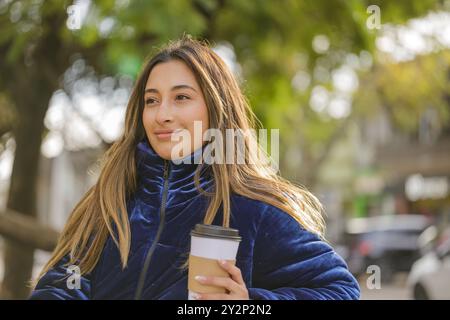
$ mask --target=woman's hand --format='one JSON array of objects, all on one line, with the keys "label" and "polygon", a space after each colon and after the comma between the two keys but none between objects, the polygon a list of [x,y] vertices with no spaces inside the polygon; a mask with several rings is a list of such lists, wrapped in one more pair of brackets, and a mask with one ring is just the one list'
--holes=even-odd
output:
[{"label": "woman's hand", "polygon": [[196,276],[195,279],[200,283],[206,285],[211,285],[220,287],[224,287],[227,291],[227,293],[198,293],[194,294],[195,300],[249,300],[248,291],[242,277],[241,271],[239,268],[225,260],[218,260],[219,265],[224,269],[230,274],[231,278],[210,276],[205,277],[201,276]]}]

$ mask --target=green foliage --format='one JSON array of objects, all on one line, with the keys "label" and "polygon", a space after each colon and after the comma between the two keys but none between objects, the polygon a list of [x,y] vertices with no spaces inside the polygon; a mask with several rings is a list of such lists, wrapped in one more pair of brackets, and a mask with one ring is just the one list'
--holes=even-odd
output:
[{"label": "green foliage", "polygon": [[430,108],[435,109],[441,126],[447,126],[450,121],[449,107],[450,87],[449,75],[450,69],[450,50],[445,50],[432,54],[418,57],[411,61],[400,63],[390,63],[380,64],[374,71],[366,75],[364,85],[359,92],[356,102],[358,108],[378,112],[380,105],[384,106],[390,114],[395,125],[404,132],[412,133],[417,132],[420,119],[424,111]]}]

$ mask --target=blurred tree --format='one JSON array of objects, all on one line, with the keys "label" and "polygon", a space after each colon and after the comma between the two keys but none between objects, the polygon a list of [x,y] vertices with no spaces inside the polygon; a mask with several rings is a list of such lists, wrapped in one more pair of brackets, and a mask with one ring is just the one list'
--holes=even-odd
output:
[{"label": "blurred tree", "polygon": [[316,183],[320,165],[326,160],[333,145],[337,141],[345,134],[347,126],[355,114],[351,113],[347,116],[335,117],[320,113],[310,108],[310,102],[313,97],[314,89],[320,86],[327,89],[328,99],[332,98],[333,85],[332,80],[333,72],[348,63],[348,59],[351,54],[362,62],[371,58],[371,53],[375,52],[374,41],[378,33],[367,28],[366,23],[371,13],[366,10],[371,5],[378,5],[381,9],[381,23],[403,23],[413,17],[418,17],[433,9],[440,8],[439,1],[279,1],[257,1],[258,5],[253,2],[236,1],[226,2],[220,13],[216,15],[214,39],[227,41],[233,46],[245,80],[244,86],[257,115],[267,128],[280,128],[282,150],[302,159],[293,161],[292,156],[281,157],[280,166],[283,174],[312,189]]},{"label": "blurred tree", "polygon": [[361,78],[361,89],[355,97],[355,103],[363,116],[369,117],[380,112],[380,108],[386,111],[396,130],[411,135],[418,136],[421,121],[426,113],[430,114],[430,109],[435,115],[435,124],[438,130],[450,126],[450,50],[443,50],[434,53],[418,56],[412,60],[399,63],[391,61],[376,64],[371,72],[364,74]]},{"label": "blurred tree", "polygon": [[[0,91],[0,154],[2,153],[5,147],[6,139],[7,134],[11,132],[14,124],[15,115],[14,112],[14,108],[5,96]],[[2,138],[5,137],[5,139]]]},{"label": "blurred tree", "polygon": [[[8,202],[9,208],[32,217],[36,215],[35,193],[40,147],[44,130],[43,121],[50,98],[55,90],[61,87],[61,76],[78,54],[100,74],[123,73],[133,75],[137,73],[144,58],[159,44],[187,32],[198,38],[206,38],[214,43],[232,46],[245,81],[243,85],[258,116],[267,128],[280,128],[285,143],[298,144],[310,165],[326,155],[329,146],[345,125],[345,119],[323,119],[307,107],[311,88],[319,82],[329,86],[326,75],[343,61],[348,53],[363,50],[373,50],[374,33],[366,28],[367,6],[376,3],[382,8],[382,18],[398,22],[421,15],[437,5],[439,1],[426,0],[404,1],[325,1],[287,1],[193,0],[115,1],[111,0],[77,1],[78,7],[70,7],[68,20],[67,9],[72,1],[42,0],[15,1],[3,0],[0,4],[0,90],[15,108],[16,120],[11,129],[17,144]],[[33,249],[9,238],[5,245],[5,272],[1,292],[3,298],[22,298],[27,296],[28,290],[24,285],[30,277],[33,260]],[[312,81],[303,91],[294,90],[292,81],[300,70]],[[85,3],[86,14],[78,14]],[[315,147],[319,142],[322,148]]]}]

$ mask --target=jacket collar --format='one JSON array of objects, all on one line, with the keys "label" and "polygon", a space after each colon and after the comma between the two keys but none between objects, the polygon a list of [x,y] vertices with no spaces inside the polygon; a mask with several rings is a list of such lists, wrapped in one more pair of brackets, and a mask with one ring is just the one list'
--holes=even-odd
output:
[{"label": "jacket collar", "polygon": [[161,195],[165,180],[164,173],[167,169],[168,190],[169,194],[168,201],[172,206],[188,200],[198,195],[198,191],[195,186],[194,176],[197,169],[200,165],[200,185],[203,189],[207,190],[212,183],[211,167],[205,163],[197,164],[206,146],[205,144],[184,158],[179,162],[164,159],[159,156],[150,144],[146,137],[137,145],[136,152],[136,160],[138,180],[138,184],[137,195],[147,204],[158,207],[161,201]]}]

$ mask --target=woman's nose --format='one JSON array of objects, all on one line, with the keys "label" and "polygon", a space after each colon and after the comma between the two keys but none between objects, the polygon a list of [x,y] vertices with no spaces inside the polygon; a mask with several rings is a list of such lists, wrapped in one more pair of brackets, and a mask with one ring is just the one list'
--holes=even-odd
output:
[{"label": "woman's nose", "polygon": [[156,121],[161,124],[167,122],[173,121],[174,118],[173,113],[173,108],[169,101],[163,101],[159,107],[158,108],[156,116]]}]

